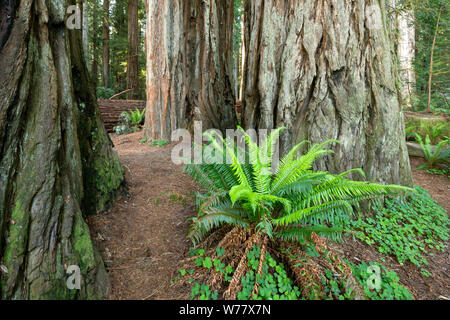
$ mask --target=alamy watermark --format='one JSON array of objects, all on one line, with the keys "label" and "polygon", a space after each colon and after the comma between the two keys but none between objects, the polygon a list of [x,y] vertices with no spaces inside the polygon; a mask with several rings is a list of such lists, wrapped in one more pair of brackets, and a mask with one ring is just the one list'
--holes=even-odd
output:
[{"label": "alamy watermark", "polygon": [[372,265],[367,268],[367,273],[372,275],[367,279],[366,283],[368,288],[372,290],[380,290],[381,288],[381,268],[377,265]]},{"label": "alamy watermark", "polygon": [[67,16],[66,25],[66,27],[70,30],[80,30],[82,27],[82,19],[81,10],[79,6],[75,5],[69,5],[66,11]]},{"label": "alamy watermark", "polygon": [[67,288],[70,290],[81,290],[81,270],[79,266],[75,265],[72,265],[67,268],[66,273],[69,276],[66,282]]},{"label": "alamy watermark", "polygon": [[[177,165],[188,164],[232,164],[236,161],[241,164],[254,164],[256,160],[263,164],[271,164],[272,168],[276,168],[279,162],[279,139],[276,140],[274,144],[267,145],[267,139],[270,133],[268,129],[249,129],[245,131],[241,129],[227,129],[225,134],[217,129],[210,129],[203,132],[202,122],[195,120],[193,136],[187,129],[178,129],[173,132],[171,138],[172,142],[179,142],[172,150],[171,159],[173,163]],[[246,143],[246,139],[250,139],[255,144],[263,151],[271,148],[272,157],[268,157],[266,152],[261,152],[258,159],[248,158]],[[269,172],[263,172],[260,174],[272,174]]]}]

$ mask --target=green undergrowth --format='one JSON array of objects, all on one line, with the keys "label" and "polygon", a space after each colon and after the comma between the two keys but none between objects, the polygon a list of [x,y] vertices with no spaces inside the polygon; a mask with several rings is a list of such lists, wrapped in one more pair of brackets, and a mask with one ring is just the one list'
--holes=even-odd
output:
[{"label": "green undergrowth", "polygon": [[[352,228],[361,231],[356,233],[357,238],[370,245],[376,245],[380,253],[395,256],[401,265],[408,261],[419,267],[429,264],[426,258],[427,254],[433,255],[432,250],[444,251],[446,247],[445,243],[449,238],[449,219],[446,211],[433,200],[428,192],[420,187],[416,187],[417,193],[411,195],[404,199],[387,199],[383,208],[379,203],[374,205],[374,216],[352,222]],[[426,270],[422,270],[424,275],[427,275]]]},{"label": "green undergrowth", "polygon": [[400,279],[395,271],[388,270],[385,266],[379,263],[372,262],[368,264],[364,263],[357,265],[348,264],[352,267],[352,272],[355,277],[363,287],[365,293],[370,300],[411,300],[413,299],[409,291],[403,286],[399,282]]},{"label": "green undergrowth", "polygon": [[169,144],[169,142],[165,140],[154,140],[149,143],[149,146],[153,147],[157,146],[158,147],[163,147]]},{"label": "green undergrowth", "polygon": [[[270,254],[266,252],[261,274],[258,273],[261,249],[255,245],[252,250],[247,254],[249,270],[246,275],[242,278],[241,283],[243,287],[237,296],[239,300],[298,300],[300,297],[300,291],[298,287],[294,285],[293,280],[289,278],[286,269],[282,263],[277,263]],[[257,282],[259,286],[258,294],[252,294],[255,284]]]},{"label": "green undergrowth", "polygon": [[[247,254],[248,271],[241,279],[241,289],[237,294],[237,300],[342,300],[351,300],[353,288],[347,284],[341,275],[334,274],[331,270],[325,269],[321,277],[322,285],[325,290],[325,295],[318,295],[302,297],[300,288],[294,284],[293,279],[289,277],[290,273],[283,264],[276,260],[266,251],[262,272],[258,273],[260,260],[261,248],[255,245]],[[345,261],[351,269],[354,276],[362,287],[369,300],[413,300],[408,290],[399,283],[399,278],[396,272],[389,270],[380,263],[363,263],[355,265]],[[196,270],[209,271],[215,270],[221,274],[226,285],[230,283],[235,271],[233,267],[222,262],[221,258],[225,253],[224,248],[216,248],[217,258],[206,257],[204,249],[191,249],[190,255],[195,258],[194,262],[197,269],[178,269],[178,275],[172,280],[172,284],[182,279],[191,286],[190,300],[219,300],[222,293],[214,290],[204,282],[194,281]],[[317,258],[319,255],[311,244],[310,249],[304,252],[309,256]],[[254,289],[257,281],[259,288],[256,295]]]}]

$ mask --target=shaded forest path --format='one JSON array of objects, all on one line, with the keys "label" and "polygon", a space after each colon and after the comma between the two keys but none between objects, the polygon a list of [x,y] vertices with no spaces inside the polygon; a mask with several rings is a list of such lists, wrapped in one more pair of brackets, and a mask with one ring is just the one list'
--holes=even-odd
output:
[{"label": "shaded forest path", "polygon": [[173,273],[177,271],[176,266],[189,249],[190,241],[186,239],[189,224],[184,221],[194,214],[193,195],[195,188],[189,177],[183,174],[183,166],[176,166],[170,159],[172,146],[152,147],[147,143],[140,143],[142,132],[114,137],[113,141],[124,166],[128,185],[128,195],[119,198],[110,211],[89,217],[88,221],[95,244],[100,250],[110,275],[111,283],[110,299],[187,299],[183,292],[177,292],[170,285]]},{"label": "shaded forest path", "polygon": [[[114,137],[113,142],[124,167],[129,188],[128,195],[120,197],[110,211],[92,216],[88,220],[92,236],[103,257],[110,275],[111,283],[110,299],[130,299],[134,300],[149,299],[189,299],[190,289],[178,286],[171,286],[170,282],[177,271],[178,262],[187,257],[191,244],[186,238],[189,225],[185,220],[195,214],[194,205],[194,194],[196,187],[189,177],[183,174],[183,166],[176,166],[171,160],[171,145],[163,147],[150,147],[148,143],[140,143],[142,132]],[[378,253],[376,246],[368,246],[358,241],[354,242],[348,239],[343,243],[332,245],[350,260],[367,262],[378,261],[382,257],[387,261],[386,266],[399,274],[401,283],[406,286],[417,299],[437,299],[439,295],[450,296],[450,277],[448,273],[450,262],[450,251],[440,252],[430,259],[431,264],[428,269],[433,274],[429,279],[420,275],[420,269],[409,263],[401,267],[394,258]],[[450,213],[449,193],[450,189],[449,179],[444,176],[430,175],[423,171],[412,170],[416,184],[426,188],[437,201]],[[412,158],[412,167],[415,168],[422,163],[419,159]]]}]

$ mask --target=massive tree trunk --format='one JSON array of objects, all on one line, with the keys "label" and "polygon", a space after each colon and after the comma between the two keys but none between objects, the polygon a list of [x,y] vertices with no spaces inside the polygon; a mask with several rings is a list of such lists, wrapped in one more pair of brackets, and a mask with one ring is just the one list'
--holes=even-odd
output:
[{"label": "massive tree trunk", "polygon": [[110,38],[109,25],[109,18],[110,0],[103,0],[103,4],[104,12],[105,16],[103,20],[102,31],[102,83],[103,87],[110,88],[110,49],[109,42]]},{"label": "massive tree trunk", "polygon": [[[81,44],[81,34],[80,30],[68,31],[65,26],[65,7],[69,2],[49,1],[10,0],[0,13],[0,153],[0,297],[4,299],[52,299],[103,298],[107,294],[108,277],[101,259],[93,246],[87,225],[82,216],[106,208],[114,198],[123,180],[123,171],[100,119],[94,91],[89,82]],[[80,266],[82,276],[81,290],[70,290],[66,284],[68,277],[65,270],[72,265]],[[5,8],[11,18],[5,21]]]},{"label": "massive tree trunk", "polygon": [[147,106],[145,130],[146,137],[150,139],[170,139],[172,131],[179,128],[186,128],[193,119],[202,121],[204,128],[215,128],[220,129],[235,128],[236,118],[234,111],[235,98],[232,80],[233,76],[232,37],[234,10],[232,1],[205,0],[152,0],[148,2],[147,43]]},{"label": "massive tree trunk", "polygon": [[128,3],[128,51],[127,74],[127,85],[128,89],[134,89],[127,94],[127,99],[132,100],[137,99],[139,92],[139,35],[138,12],[138,0],[130,0]]},{"label": "massive tree trunk", "polygon": [[365,170],[370,180],[412,185],[412,177],[404,135],[404,121],[400,110],[389,40],[386,25],[384,1],[366,0],[308,0],[304,1],[276,0],[246,0],[246,62],[243,123],[247,128],[272,128],[285,126],[289,129],[283,136],[281,150],[284,151],[295,142],[305,139],[314,143],[332,139],[340,140],[342,144],[334,146],[336,154],[319,162],[316,168],[337,172],[359,167]]}]

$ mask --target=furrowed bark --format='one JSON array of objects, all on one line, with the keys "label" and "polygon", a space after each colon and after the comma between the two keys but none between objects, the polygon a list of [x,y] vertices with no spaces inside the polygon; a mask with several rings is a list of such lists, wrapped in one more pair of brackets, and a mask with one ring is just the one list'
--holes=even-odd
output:
[{"label": "furrowed bark", "polygon": [[282,126],[289,128],[281,140],[281,151],[286,151],[292,144],[305,139],[315,143],[331,139],[340,140],[341,144],[333,146],[336,154],[317,162],[316,169],[340,172],[359,167],[365,170],[369,180],[412,185],[412,177],[404,135],[404,122],[399,103],[390,44],[386,26],[384,1],[353,1],[335,0],[303,1],[247,0],[245,25],[246,51],[246,68],[244,76],[243,123],[246,128],[270,129]]},{"label": "furrowed bark", "polygon": [[232,33],[234,12],[232,2],[211,0],[204,1],[200,0],[168,0],[158,1],[154,0],[148,2],[147,45],[147,106],[145,130],[145,136],[150,139],[170,139],[172,131],[179,128],[187,128],[193,119],[203,121],[203,128],[214,128],[221,129],[234,128],[236,124],[234,109],[235,99],[233,89]]},{"label": "furrowed bark", "polygon": [[[65,24],[65,8],[74,2],[17,0],[16,16],[4,46],[0,52],[0,262],[8,272],[0,271],[0,298],[5,299],[85,299],[106,297],[109,285],[108,277],[101,258],[93,246],[88,228],[82,216],[107,208],[114,198],[123,181],[123,171],[100,118],[94,92],[88,80],[88,75],[81,44],[81,31],[67,31]],[[68,277],[65,270],[72,265],[80,266],[82,275],[81,290],[69,290],[66,284]]]},{"label": "furrowed bark", "polygon": [[403,104],[408,107],[412,107],[412,99],[415,94],[416,77],[413,63],[415,55],[415,24],[414,26],[415,19],[413,10],[405,10],[404,12],[400,12],[397,17],[398,31],[398,43],[397,52],[399,63],[401,87],[401,95]]},{"label": "furrowed bark", "polygon": [[128,41],[129,47],[127,67],[127,85],[128,89],[133,89],[127,95],[127,99],[132,100],[137,100],[139,93],[139,35],[138,12],[138,0],[130,0],[128,4]]},{"label": "furrowed bark", "polygon": [[106,16],[103,20],[102,29],[102,83],[103,87],[108,88],[110,87],[110,51],[109,42],[110,38],[109,31],[109,18],[110,0],[103,0],[103,6]]}]

